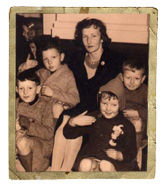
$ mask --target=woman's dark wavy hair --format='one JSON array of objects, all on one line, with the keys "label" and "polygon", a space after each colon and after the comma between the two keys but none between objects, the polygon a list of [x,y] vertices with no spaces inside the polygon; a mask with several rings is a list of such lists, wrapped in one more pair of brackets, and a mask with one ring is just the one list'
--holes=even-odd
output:
[{"label": "woman's dark wavy hair", "polygon": [[110,44],[111,40],[108,36],[106,32],[106,27],[104,23],[100,20],[93,18],[91,19],[87,18],[83,20],[77,23],[79,24],[76,25],[75,36],[75,41],[76,45],[77,45],[84,48],[84,46],[82,40],[82,30],[85,28],[90,28],[93,24],[94,28],[99,28],[101,35],[102,40],[103,38],[103,47],[108,46]]}]

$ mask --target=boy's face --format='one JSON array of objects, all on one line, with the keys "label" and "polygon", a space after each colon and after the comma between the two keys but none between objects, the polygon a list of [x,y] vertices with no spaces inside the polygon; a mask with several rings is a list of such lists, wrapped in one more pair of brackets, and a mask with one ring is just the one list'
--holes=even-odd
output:
[{"label": "boy's face", "polygon": [[35,82],[33,81],[28,80],[22,81],[19,80],[18,82],[17,91],[19,95],[19,96],[22,100],[23,101],[27,103],[29,103],[33,101],[35,98],[37,93],[38,95],[40,91],[40,86],[37,86]]},{"label": "boy's face", "polygon": [[106,97],[102,97],[101,99],[100,106],[100,110],[102,114],[105,118],[109,119],[113,118],[117,116],[119,111],[119,103],[117,98],[111,97],[109,100],[108,94]]},{"label": "boy's face", "polygon": [[139,88],[144,81],[146,77],[145,76],[144,74],[143,76],[143,69],[138,70],[134,69],[136,70],[130,70],[132,69],[127,66],[124,68],[129,70],[124,70],[124,72],[122,76],[122,80],[124,83],[125,87],[129,90],[133,91]]},{"label": "boy's face", "polygon": [[57,70],[61,65],[61,61],[62,62],[64,58],[64,54],[62,52],[61,54],[54,48],[53,48],[42,52],[43,61],[46,68],[47,69],[51,72],[53,72]]}]

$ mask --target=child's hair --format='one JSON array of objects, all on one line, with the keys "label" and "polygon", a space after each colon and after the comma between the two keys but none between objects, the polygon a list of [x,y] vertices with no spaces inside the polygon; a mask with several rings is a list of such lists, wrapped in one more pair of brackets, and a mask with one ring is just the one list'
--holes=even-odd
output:
[{"label": "child's hair", "polygon": [[77,23],[79,24],[76,25],[75,36],[75,42],[78,43],[76,44],[81,46],[84,47],[83,45],[82,38],[82,30],[86,28],[91,28],[89,27],[94,26],[95,30],[97,28],[99,28],[101,35],[101,39],[103,39],[103,46],[108,46],[108,45],[111,41],[111,40],[108,36],[106,31],[106,27],[104,23],[100,20],[92,18],[92,19],[87,18],[83,20]]},{"label": "child's hair", "polygon": [[140,61],[136,59],[129,59],[125,61],[122,66],[122,74],[124,74],[124,71],[127,70],[129,70],[124,67],[129,66],[130,70],[133,72],[136,70],[134,69],[139,70],[143,70],[143,75],[145,75],[145,65]]},{"label": "child's hair", "polygon": [[21,81],[22,82],[27,80],[32,81],[36,83],[36,85],[40,85],[40,79],[37,74],[36,74],[34,70],[30,69],[26,70],[22,72],[19,73],[17,77],[16,85],[18,86],[18,81]]},{"label": "child's hair", "polygon": [[99,92],[98,99],[98,105],[100,105],[101,99],[106,99],[107,97],[110,101],[111,98],[116,99],[118,99],[118,97],[113,93],[109,91],[101,91],[103,92]]},{"label": "child's hair", "polygon": [[49,49],[54,49],[52,48],[56,49],[59,53],[63,53],[61,51],[61,46],[59,37],[57,37],[57,36],[53,38],[54,37],[48,36],[43,36],[40,46],[40,52],[45,51]]}]

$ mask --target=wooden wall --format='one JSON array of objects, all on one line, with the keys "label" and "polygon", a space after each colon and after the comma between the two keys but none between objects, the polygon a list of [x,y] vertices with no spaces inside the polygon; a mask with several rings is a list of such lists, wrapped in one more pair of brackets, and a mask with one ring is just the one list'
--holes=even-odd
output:
[{"label": "wooden wall", "polygon": [[74,33],[77,22],[82,20],[83,19],[88,17],[91,18],[96,18],[102,20],[105,24],[107,28],[107,32],[109,36],[112,40],[112,42],[125,43],[147,44],[148,44],[149,39],[149,33],[148,29],[149,21],[149,15],[147,14],[44,14],[43,17],[43,33],[47,35],[58,36],[62,39],[68,39],[72,40],[74,37]]}]

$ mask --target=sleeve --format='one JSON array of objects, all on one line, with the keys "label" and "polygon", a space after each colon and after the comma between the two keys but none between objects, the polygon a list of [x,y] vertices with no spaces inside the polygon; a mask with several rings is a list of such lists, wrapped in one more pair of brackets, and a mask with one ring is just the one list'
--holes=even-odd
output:
[{"label": "sleeve", "polygon": [[141,118],[146,121],[147,121],[147,107],[141,107],[139,108],[138,106],[138,113]]},{"label": "sleeve", "polygon": [[30,126],[28,130],[27,131],[27,135],[32,136],[34,136],[40,138],[44,140],[51,140],[53,138],[54,134],[54,124],[52,110],[52,104],[51,100],[48,102],[47,102],[44,108],[40,110],[41,112],[42,119],[41,124],[36,121],[30,123]]},{"label": "sleeve", "polygon": [[65,126],[63,130],[63,133],[66,139],[74,139],[78,137],[82,136],[86,134],[90,134],[89,133],[91,129],[91,126],[78,127],[80,126],[73,127],[69,125],[69,121]]},{"label": "sleeve", "polygon": [[70,73],[69,79],[65,82],[67,82],[67,88],[68,88],[67,92],[66,92],[62,90],[56,86],[53,89],[54,92],[53,97],[54,98],[67,104],[71,106],[72,107],[76,105],[76,104],[80,102],[79,98],[79,94],[77,88],[75,80],[72,73],[71,75]]},{"label": "sleeve", "polygon": [[126,133],[124,147],[121,148],[121,151],[123,155],[123,161],[127,162],[131,162],[134,158],[135,160],[135,158],[137,154],[136,139],[136,134],[134,126],[129,122],[125,122],[129,124],[128,125],[126,129],[124,130]]},{"label": "sleeve", "polygon": [[142,92],[143,102],[144,100],[143,105],[140,106],[140,104],[137,108],[140,118],[141,117],[146,123],[147,119],[147,112],[148,114],[147,107],[148,109],[147,105],[148,106],[147,100],[148,102],[147,97],[148,97],[147,94],[148,93],[147,89],[148,89],[146,85],[144,83],[142,90],[141,94]]}]

